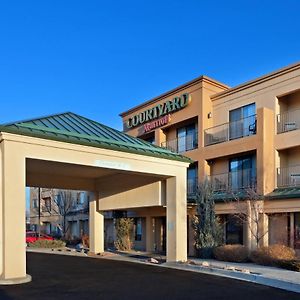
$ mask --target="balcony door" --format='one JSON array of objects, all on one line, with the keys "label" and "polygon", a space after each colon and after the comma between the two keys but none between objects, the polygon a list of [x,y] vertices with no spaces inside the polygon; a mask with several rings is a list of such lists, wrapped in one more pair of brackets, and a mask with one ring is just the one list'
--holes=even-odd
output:
[{"label": "balcony door", "polygon": [[229,172],[230,170],[229,176],[230,188],[234,191],[247,188],[251,188],[254,187],[256,175],[256,160],[254,155],[250,155],[252,156],[246,156],[235,158],[230,160],[229,167]]},{"label": "balcony door", "polygon": [[197,163],[194,163],[190,165],[190,166],[187,170],[187,192],[188,196],[191,196],[195,194],[197,189],[198,181],[198,167]]},{"label": "balcony door", "polygon": [[255,118],[256,111],[256,107],[255,103],[253,103],[248,105],[229,111],[229,120],[230,124],[229,129],[229,138],[232,139],[240,138],[246,136],[257,133],[256,132],[256,116]]},{"label": "balcony door", "polygon": [[193,124],[177,129],[177,145],[178,151],[179,153],[191,150],[195,148],[196,144],[196,125],[194,124]]}]

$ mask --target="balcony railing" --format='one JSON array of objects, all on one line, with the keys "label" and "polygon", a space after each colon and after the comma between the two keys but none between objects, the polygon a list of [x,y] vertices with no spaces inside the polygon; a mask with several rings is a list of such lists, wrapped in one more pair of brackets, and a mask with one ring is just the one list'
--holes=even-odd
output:
[{"label": "balcony railing", "polygon": [[300,109],[296,109],[298,110],[293,110],[287,111],[278,115],[277,116],[277,133],[281,133],[290,131],[295,130],[300,128]]},{"label": "balcony railing", "polygon": [[174,152],[176,152],[180,153],[192,150],[197,148],[198,146],[198,133],[196,132],[193,134],[189,134],[183,137],[181,137],[161,143],[161,146],[170,150]]},{"label": "balcony railing", "polygon": [[245,169],[243,170],[233,171],[231,172],[213,175],[209,177],[211,182],[213,191],[216,192],[233,192],[245,189],[256,189],[256,170],[254,169]]},{"label": "balcony railing", "polygon": [[256,115],[253,115],[236,121],[225,123],[224,124],[209,128],[204,131],[205,139],[205,146],[207,146],[224,142],[231,140],[240,138],[256,134]]},{"label": "balcony railing", "polygon": [[187,181],[187,197],[190,198],[195,196],[197,191],[198,183],[198,178],[196,177],[194,178],[188,178]]},{"label": "balcony railing", "polygon": [[277,186],[280,187],[291,187],[300,186],[300,165],[296,165],[292,166],[277,168]]}]

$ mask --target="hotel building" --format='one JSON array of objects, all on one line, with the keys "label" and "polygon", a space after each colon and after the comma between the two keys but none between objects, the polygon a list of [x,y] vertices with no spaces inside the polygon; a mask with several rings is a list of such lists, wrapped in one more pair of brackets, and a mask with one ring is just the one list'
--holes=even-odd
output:
[{"label": "hotel building", "polygon": [[[232,88],[206,76],[201,76],[148,101],[121,113],[125,133],[182,154],[194,160],[187,172],[187,181],[188,251],[189,255],[194,255],[192,217],[195,213],[195,194],[198,183],[208,178],[213,186],[216,212],[224,222],[224,236],[226,243],[242,243],[250,249],[255,247],[255,239],[251,233],[254,225],[250,218],[248,223],[241,223],[235,215],[240,212],[232,199],[232,192],[244,201],[251,200],[247,191],[251,190],[263,200],[259,201],[259,225],[265,233],[260,242],[265,245],[279,243],[300,249],[300,62]],[[135,217],[135,247],[140,250],[155,251],[165,251],[166,220],[164,207],[130,210],[126,214]]]}]

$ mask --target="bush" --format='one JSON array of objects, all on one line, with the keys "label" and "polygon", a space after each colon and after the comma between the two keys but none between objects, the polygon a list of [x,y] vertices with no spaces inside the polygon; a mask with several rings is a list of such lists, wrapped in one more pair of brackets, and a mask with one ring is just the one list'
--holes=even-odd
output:
[{"label": "bush", "polygon": [[287,269],[288,270],[300,272],[300,260],[281,260],[277,262],[277,266],[281,268]]},{"label": "bush", "polygon": [[279,261],[290,261],[295,259],[295,250],[284,245],[275,244],[267,247],[262,247],[252,252],[250,258],[252,262],[263,265],[270,265],[277,266]]},{"label": "bush", "polygon": [[130,251],[132,247],[132,233],[134,224],[134,220],[131,218],[118,218],[120,219],[116,219],[115,225],[116,233],[116,239],[114,243],[115,246],[117,250],[124,251]]},{"label": "bush", "polygon": [[64,241],[58,240],[38,240],[36,241],[28,244],[28,247],[37,248],[61,248],[66,246],[66,243]]},{"label": "bush", "polygon": [[85,234],[82,236],[82,243],[83,247],[89,248],[89,236]]},{"label": "bush", "polygon": [[217,260],[233,262],[246,262],[248,259],[248,251],[246,247],[242,245],[234,244],[236,245],[226,245],[220,246],[214,249],[214,256]]}]

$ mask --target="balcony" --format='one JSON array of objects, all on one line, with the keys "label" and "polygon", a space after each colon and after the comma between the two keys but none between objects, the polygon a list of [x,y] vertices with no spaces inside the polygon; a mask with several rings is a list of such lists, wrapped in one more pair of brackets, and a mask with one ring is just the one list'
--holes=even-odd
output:
[{"label": "balcony", "polygon": [[277,132],[278,134],[290,131],[296,130],[300,128],[300,109],[296,109],[298,110],[290,110],[285,112],[278,115],[277,116]]},{"label": "balcony", "polygon": [[277,168],[277,187],[299,187],[300,185],[300,165],[295,165],[293,166],[292,166]]},{"label": "balcony", "polygon": [[194,134],[190,134],[183,137],[178,138],[161,143],[161,146],[170,150],[174,152],[180,153],[192,150],[198,148],[198,134],[196,131]]},{"label": "balcony", "polygon": [[253,115],[236,121],[225,123],[224,124],[209,128],[204,131],[205,146],[207,146],[225,142],[232,140],[237,139],[256,134],[256,115]]},{"label": "balcony", "polygon": [[252,189],[256,190],[256,170],[254,169],[246,169],[242,170],[234,171],[231,172],[213,175],[209,177],[211,182],[213,191],[216,192],[235,192],[243,190]]},{"label": "balcony", "polygon": [[190,199],[196,196],[197,189],[198,185],[198,178],[196,177],[194,178],[188,178],[187,181],[187,198]]}]

